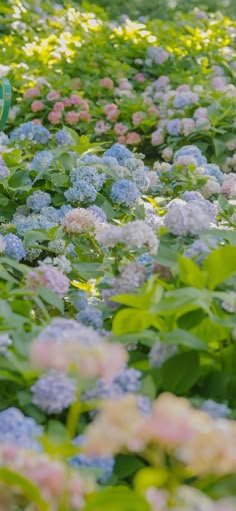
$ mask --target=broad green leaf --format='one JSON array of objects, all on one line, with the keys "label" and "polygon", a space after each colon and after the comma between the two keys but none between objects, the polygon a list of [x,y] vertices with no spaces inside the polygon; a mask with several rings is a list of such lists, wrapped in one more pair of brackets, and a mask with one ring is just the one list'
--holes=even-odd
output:
[{"label": "broad green leaf", "polygon": [[206,344],[196,336],[185,330],[177,329],[170,332],[161,335],[161,338],[163,342],[179,345],[185,346],[195,350],[197,350],[202,351],[200,350],[206,351],[208,348]]},{"label": "broad green leaf", "polygon": [[148,503],[144,497],[138,495],[132,490],[126,487],[120,487],[109,487],[90,497],[87,503],[83,509],[83,511],[151,511]]},{"label": "broad green leaf", "polygon": [[236,246],[230,246],[226,245],[221,247],[218,249],[213,251],[205,260],[203,264],[203,269],[208,272],[208,285],[210,289],[214,289],[220,284],[226,280],[233,275],[236,271]]},{"label": "broad green leaf", "polygon": [[180,278],[183,283],[189,286],[191,286],[195,287],[199,289],[203,289],[206,283],[207,279],[207,273],[202,271],[196,263],[190,259],[181,255],[180,255],[178,259]]},{"label": "broad green leaf", "polygon": [[114,470],[115,474],[118,478],[123,478],[128,477],[136,472],[140,469],[145,466],[145,463],[140,460],[137,456],[133,455],[123,455],[121,454],[117,456]]},{"label": "broad green leaf", "polygon": [[180,395],[185,394],[197,381],[200,376],[200,367],[198,354],[192,351],[178,354],[171,358],[165,362],[161,369],[162,377],[162,385],[164,390]]},{"label": "broad green leaf", "polygon": [[113,321],[112,331],[116,335],[139,332],[149,327],[152,323],[153,316],[144,310],[138,309],[133,309],[125,309],[118,311]]},{"label": "broad green leaf", "polygon": [[62,298],[61,298],[55,293],[49,289],[45,287],[41,286],[38,287],[39,296],[47,303],[52,306],[56,308],[62,313],[64,312],[64,304]]}]

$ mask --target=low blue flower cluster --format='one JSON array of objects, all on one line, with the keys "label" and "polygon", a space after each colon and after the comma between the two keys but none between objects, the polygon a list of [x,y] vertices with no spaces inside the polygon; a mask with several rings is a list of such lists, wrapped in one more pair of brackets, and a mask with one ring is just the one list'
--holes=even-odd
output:
[{"label": "low blue flower cluster", "polygon": [[7,409],[0,412],[0,442],[4,444],[8,444],[7,443],[20,446],[26,448],[33,449],[37,451],[41,451],[41,447],[36,438],[42,436],[42,427],[37,424],[34,419],[29,417],[25,417],[19,409],[12,407]]},{"label": "low blue flower cluster", "polygon": [[23,244],[20,238],[17,236],[11,233],[10,233],[5,236],[4,235],[5,247],[5,255],[19,261],[24,258],[26,254],[25,251]]},{"label": "low blue flower cluster", "polygon": [[22,141],[26,140],[34,142],[39,144],[46,145],[48,142],[50,137],[50,133],[49,132],[46,128],[39,124],[39,125],[34,123],[30,121],[27,122],[22,124],[11,132],[10,137],[11,140]]},{"label": "low blue flower cluster", "polygon": [[122,205],[128,207],[133,207],[141,196],[140,192],[135,183],[129,180],[123,179],[121,179],[113,184],[112,186],[111,193],[111,199],[112,199],[114,203]]},{"label": "low blue flower cluster", "polygon": [[[97,481],[101,484],[106,484],[112,475],[115,464],[114,458],[110,456],[102,456],[90,457],[86,455],[82,454],[78,454],[69,459],[71,466],[76,467],[95,469],[95,472],[98,472]],[[73,444],[76,445],[82,445],[84,436],[80,435],[74,439]]]},{"label": "low blue flower cluster", "polygon": [[51,150],[44,150],[36,153],[30,165],[30,168],[38,172],[40,172],[49,168],[53,161],[54,160],[54,156]]}]

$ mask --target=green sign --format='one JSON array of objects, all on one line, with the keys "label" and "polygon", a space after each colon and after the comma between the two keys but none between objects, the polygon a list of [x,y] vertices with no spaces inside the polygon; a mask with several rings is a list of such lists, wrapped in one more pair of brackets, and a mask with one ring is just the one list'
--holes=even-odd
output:
[{"label": "green sign", "polygon": [[11,102],[11,88],[10,84],[8,80],[4,78],[0,78],[0,131],[2,131],[3,130],[7,120],[10,108]]}]

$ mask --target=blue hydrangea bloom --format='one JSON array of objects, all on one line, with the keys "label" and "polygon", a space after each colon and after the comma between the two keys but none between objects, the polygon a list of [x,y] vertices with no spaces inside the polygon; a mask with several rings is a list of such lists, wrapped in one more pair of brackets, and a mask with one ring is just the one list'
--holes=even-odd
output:
[{"label": "blue hydrangea bloom", "polygon": [[111,194],[111,198],[115,203],[130,207],[134,206],[137,201],[140,197],[140,193],[136,185],[136,184],[129,180],[123,179],[116,182],[112,185]]},{"label": "blue hydrangea bloom", "polygon": [[13,222],[16,228],[19,235],[23,235],[26,232],[30,230],[36,230],[40,228],[40,224],[37,215],[34,214],[26,216],[16,213],[13,218]]},{"label": "blue hydrangea bloom", "polygon": [[120,165],[124,164],[127,159],[133,157],[132,152],[123,145],[118,143],[116,143],[112,145],[104,154],[105,157],[111,157],[116,159]]},{"label": "blue hydrangea bloom", "polygon": [[27,417],[24,416],[21,411],[16,408],[12,407],[7,409],[0,412],[0,442],[5,444],[7,443],[19,446],[25,448],[33,449],[40,452],[41,448],[39,442],[37,442],[36,438],[42,435],[42,427],[37,424],[33,418]]},{"label": "blue hydrangea bloom", "polygon": [[83,203],[94,202],[96,199],[97,195],[97,191],[95,187],[91,184],[86,181],[82,180],[75,183],[74,183],[73,187],[69,188],[64,194],[67,200],[73,203]]},{"label": "blue hydrangea bloom", "polygon": [[40,125],[38,125],[30,121],[20,125],[20,126],[14,129],[10,134],[11,141],[12,140],[17,140],[22,141],[27,140],[39,143],[40,144],[45,145],[49,142],[50,135],[49,131],[44,127]]},{"label": "blue hydrangea bloom", "polygon": [[82,397],[83,401],[86,401],[100,399],[104,399],[112,397],[120,397],[126,393],[135,393],[139,391],[141,386],[141,381],[140,381],[142,374],[141,372],[132,368],[125,368],[115,377],[112,383],[108,384],[101,379],[98,379],[95,386],[91,389],[83,393]]},{"label": "blue hydrangea bloom", "polygon": [[65,409],[69,407],[76,399],[76,386],[75,382],[65,375],[56,371],[52,370],[46,375],[40,377],[37,381],[31,388],[33,395],[32,402],[42,410],[49,414],[56,414],[60,413]]},{"label": "blue hydrangea bloom", "polygon": [[224,174],[221,170],[219,166],[215,164],[204,164],[203,167],[206,175],[215,177],[220,184],[222,184],[224,179]]},{"label": "blue hydrangea bloom", "polygon": [[1,181],[10,175],[10,172],[4,161],[2,157],[0,155],[0,181]]},{"label": "blue hydrangea bloom", "polygon": [[213,418],[215,419],[220,418],[225,418],[229,416],[231,411],[227,405],[222,403],[218,403],[213,400],[209,399],[205,401],[204,401],[201,406],[201,410],[205,412]]},{"label": "blue hydrangea bloom", "polygon": [[140,389],[141,383],[140,379],[142,375],[140,371],[133,368],[125,368],[115,377],[114,382],[115,384],[119,386],[123,393],[129,393],[138,392]]},{"label": "blue hydrangea bloom", "polygon": [[72,145],[73,142],[71,138],[68,134],[64,129],[61,129],[61,130],[57,132],[55,138],[56,142],[60,145]]},{"label": "blue hydrangea bloom", "polygon": [[[114,468],[115,462],[114,458],[110,456],[102,456],[90,457],[86,455],[82,454],[78,454],[69,459],[70,463],[74,468],[79,467],[83,468],[87,468],[92,467],[90,468],[98,469],[101,474],[97,476],[97,481],[101,484],[106,484],[110,478],[112,474]],[[84,437],[80,435],[73,440],[73,445],[80,445],[83,443]]]},{"label": "blue hydrangea bloom", "polygon": [[65,204],[61,206],[59,210],[59,214],[61,219],[64,218],[64,217],[66,214],[67,213],[73,209],[72,206],[68,204]]},{"label": "blue hydrangea bloom", "polygon": [[94,186],[94,187],[97,191],[101,189],[103,185],[106,180],[106,175],[103,173],[99,173],[96,167],[88,166],[81,166],[83,167],[78,167],[72,171],[70,175],[71,181],[74,185],[79,185],[82,181]]},{"label": "blue hydrangea bloom", "polygon": [[104,223],[108,220],[107,219],[105,212],[104,213],[103,209],[96,205],[91,205],[93,206],[89,206],[88,210],[92,211],[92,212],[97,218],[99,220]]},{"label": "blue hydrangea bloom", "polygon": [[192,145],[186,145],[188,146],[184,146],[180,149],[175,152],[174,157],[174,163],[179,157],[186,156],[190,156],[194,157],[196,161],[198,166],[204,166],[207,162],[206,158],[202,155],[201,151],[196,146]]},{"label": "blue hydrangea bloom", "polygon": [[204,199],[201,193],[197,191],[185,191],[183,195],[183,199],[187,202],[194,200],[204,200]]},{"label": "blue hydrangea bloom", "polygon": [[145,253],[141,255],[137,258],[137,262],[138,262],[146,266],[147,265],[149,265],[153,263],[153,259],[152,256],[149,255],[151,254]]},{"label": "blue hydrangea bloom", "polygon": [[102,163],[102,158],[101,158],[98,156],[91,154],[86,154],[82,156],[81,161],[84,163],[93,165],[94,164],[98,164]]},{"label": "blue hydrangea bloom", "polygon": [[40,191],[35,191],[32,195],[28,197],[26,203],[29,208],[36,212],[40,212],[43,208],[49,206],[51,202],[51,198],[50,194],[39,190]]},{"label": "blue hydrangea bloom", "polygon": [[86,292],[82,291],[81,290],[78,294],[78,295],[73,302],[75,308],[79,310],[82,310],[88,307],[88,304]]},{"label": "blue hydrangea bloom", "polygon": [[174,103],[173,103],[175,108],[184,108],[185,106],[194,104],[198,101],[198,97],[197,94],[190,91],[183,91],[177,93],[174,99]]},{"label": "blue hydrangea bloom", "polygon": [[53,154],[51,150],[45,150],[37,153],[36,154],[33,159],[30,165],[30,168],[38,172],[40,172],[49,168],[52,163],[54,159],[54,158]]},{"label": "blue hydrangea bloom", "polygon": [[174,136],[178,136],[180,133],[179,128],[180,130],[180,120],[178,119],[171,119],[167,124],[167,130],[170,135]]},{"label": "blue hydrangea bloom", "polygon": [[24,258],[26,254],[25,251],[23,244],[20,238],[13,234],[11,233],[4,236],[5,245],[6,243],[5,249],[5,253],[7,256],[19,261]]},{"label": "blue hydrangea bloom", "polygon": [[212,250],[217,247],[219,240],[215,237],[208,237],[207,242],[207,244],[205,241],[198,239],[200,240],[195,240],[190,246],[186,248],[184,252],[184,256],[190,258],[194,258],[196,262],[196,263],[201,264],[207,255],[209,255]]},{"label": "blue hydrangea bloom", "polygon": [[83,324],[87,326],[92,326],[93,328],[98,329],[102,328],[103,324],[102,312],[98,309],[94,307],[88,306],[80,310],[80,311],[76,316],[77,320]]}]

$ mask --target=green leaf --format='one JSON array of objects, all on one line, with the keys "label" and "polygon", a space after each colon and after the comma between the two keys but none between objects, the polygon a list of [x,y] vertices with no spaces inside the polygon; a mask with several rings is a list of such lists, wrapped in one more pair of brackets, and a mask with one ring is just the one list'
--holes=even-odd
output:
[{"label": "green leaf", "polygon": [[170,332],[161,335],[161,338],[163,342],[179,345],[185,346],[195,350],[197,350],[202,351],[200,350],[206,351],[208,348],[206,344],[196,336],[189,332],[185,330],[179,329],[177,329]]},{"label": "green leaf", "polygon": [[45,287],[41,286],[38,287],[39,296],[47,303],[52,306],[56,308],[63,314],[64,310],[64,303],[62,299],[55,293],[49,289]]},{"label": "green leaf", "polygon": [[88,502],[83,509],[83,511],[137,511],[151,511],[148,503],[144,497],[137,495],[134,491],[122,486],[118,487],[107,488],[89,498]]},{"label": "green leaf", "polygon": [[119,311],[118,312],[113,321],[112,329],[114,334],[117,335],[136,332],[140,332],[145,329],[149,327],[152,323],[153,318],[151,314],[144,310],[136,309],[124,309]]},{"label": "green leaf", "polygon": [[161,369],[162,377],[162,383],[164,390],[180,395],[185,394],[197,381],[200,376],[200,367],[198,354],[192,351],[191,352],[181,353],[176,355],[165,362]]},{"label": "green leaf", "polygon": [[123,455],[121,454],[117,456],[114,470],[115,474],[118,478],[124,478],[128,477],[136,472],[145,466],[145,463],[138,458],[137,456],[133,455]]},{"label": "green leaf", "polygon": [[46,231],[28,231],[24,234],[24,238],[25,248],[27,249],[29,248],[37,242],[42,241],[48,240],[50,239],[48,235],[44,232]]},{"label": "green leaf", "polygon": [[188,258],[181,255],[180,255],[178,259],[179,270],[180,276],[181,281],[186,285],[195,287],[199,289],[203,289],[206,283],[207,279],[207,273],[202,271],[195,262]]},{"label": "green leaf", "polygon": [[205,260],[203,264],[203,269],[208,272],[208,285],[210,289],[214,289],[220,284],[226,280],[233,275],[236,271],[236,246],[230,246],[226,245],[221,247],[218,249],[213,251]]}]

